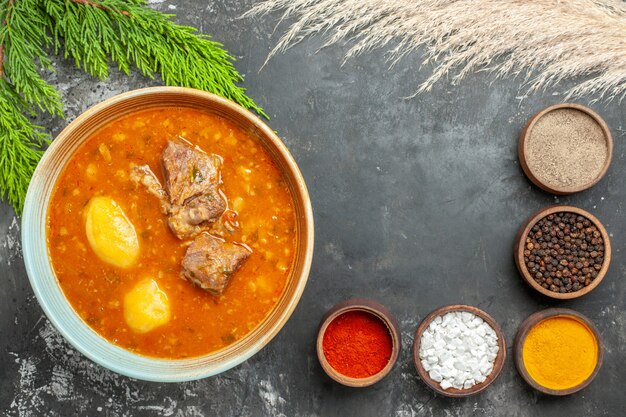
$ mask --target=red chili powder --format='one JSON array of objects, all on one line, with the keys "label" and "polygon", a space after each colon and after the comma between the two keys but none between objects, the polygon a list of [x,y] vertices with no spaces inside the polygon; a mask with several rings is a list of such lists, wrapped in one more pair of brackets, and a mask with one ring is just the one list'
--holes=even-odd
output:
[{"label": "red chili powder", "polygon": [[388,328],[379,318],[372,314],[362,311],[349,311],[335,318],[328,326],[324,335],[322,344],[325,357],[328,362],[335,370],[348,377],[357,378],[365,378],[376,374],[382,370],[388,363],[392,353],[392,339]]}]

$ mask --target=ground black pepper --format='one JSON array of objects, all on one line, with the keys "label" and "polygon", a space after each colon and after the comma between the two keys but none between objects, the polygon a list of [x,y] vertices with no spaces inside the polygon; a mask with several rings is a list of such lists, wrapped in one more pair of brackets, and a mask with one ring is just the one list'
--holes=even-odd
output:
[{"label": "ground black pepper", "polygon": [[526,159],[529,169],[540,181],[553,187],[563,188],[578,187],[587,185],[594,181],[601,173],[609,156],[606,137],[601,125],[592,117],[586,113],[577,109],[561,108],[550,111],[538,119],[532,128],[526,142]]},{"label": "ground black pepper", "polygon": [[577,291],[591,284],[598,275],[604,261],[604,241],[598,228],[588,218],[569,212],[559,212],[547,216],[539,220],[530,230],[525,240],[524,259],[527,270],[536,282],[544,288],[554,292],[564,293]]}]

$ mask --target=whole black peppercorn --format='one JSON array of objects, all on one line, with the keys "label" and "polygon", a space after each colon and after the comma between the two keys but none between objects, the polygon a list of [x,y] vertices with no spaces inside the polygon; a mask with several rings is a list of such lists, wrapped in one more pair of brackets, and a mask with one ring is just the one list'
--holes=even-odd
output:
[{"label": "whole black peppercorn", "polygon": [[567,212],[559,212],[547,216],[539,220],[530,230],[525,240],[524,255],[524,261],[526,268],[538,284],[554,292],[563,293],[578,291],[589,285],[596,279],[604,261],[604,242],[600,230],[588,219],[582,216]]}]

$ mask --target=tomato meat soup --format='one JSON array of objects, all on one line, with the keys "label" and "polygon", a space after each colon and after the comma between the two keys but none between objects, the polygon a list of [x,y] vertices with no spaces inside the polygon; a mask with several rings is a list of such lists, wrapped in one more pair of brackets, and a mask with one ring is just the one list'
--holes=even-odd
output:
[{"label": "tomato meat soup", "polygon": [[89,138],[73,155],[56,183],[47,213],[47,237],[50,260],[59,283],[71,306],[90,327],[107,340],[130,351],[147,356],[175,359],[204,355],[228,346],[246,335],[262,322],[277,304],[286,286],[294,262],[297,240],[294,204],[285,179],[260,142],[229,121],[204,111],[187,108],[158,108],[133,113],[110,122]]}]

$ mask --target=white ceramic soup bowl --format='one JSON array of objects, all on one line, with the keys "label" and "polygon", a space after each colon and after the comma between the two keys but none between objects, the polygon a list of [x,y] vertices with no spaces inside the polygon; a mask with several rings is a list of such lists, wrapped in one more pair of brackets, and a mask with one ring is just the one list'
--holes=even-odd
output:
[{"label": "white ceramic soup bowl", "polygon": [[[250,112],[232,102],[212,94],[188,88],[168,87],[156,87],[131,91],[111,98],[87,110],[67,126],[52,143],[37,166],[27,193],[22,220],[22,241],[25,266],[34,292],[45,314],[62,335],[78,350],[95,362],[115,372],[138,379],[163,382],[173,382],[193,380],[219,374],[245,361],[261,349],[274,337],[287,321],[295,308],[306,285],[313,253],[314,230],[311,204],[303,178],[293,158],[285,146],[270,128]],[[229,346],[213,353],[198,357],[178,360],[159,359],[136,354],[110,343],[84,323],[67,300],[55,276],[49,257],[46,232],[47,210],[53,189],[59,176],[74,153],[91,135],[108,122],[135,111],[165,106],[201,109],[232,121],[261,142],[285,177],[295,205],[298,241],[295,261],[286,288],[276,306],[262,322],[246,336]]]}]

